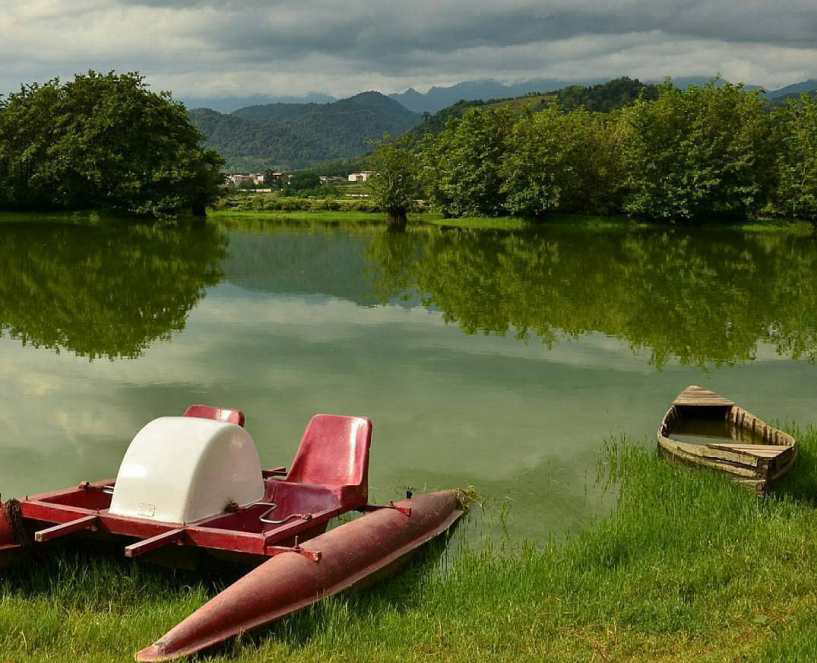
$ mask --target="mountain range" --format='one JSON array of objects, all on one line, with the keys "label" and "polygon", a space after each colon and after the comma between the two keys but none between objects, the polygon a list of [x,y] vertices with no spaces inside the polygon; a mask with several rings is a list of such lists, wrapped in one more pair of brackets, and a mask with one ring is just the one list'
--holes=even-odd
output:
[{"label": "mountain range", "polygon": [[537,92],[549,92],[572,85],[589,85],[603,81],[590,79],[569,81],[552,79],[541,79],[513,84],[505,84],[497,80],[488,79],[479,81],[468,81],[445,87],[432,87],[424,94],[410,87],[406,92],[388,95],[393,99],[399,102],[411,111],[418,113],[435,113],[460,101],[483,100],[518,97]]},{"label": "mountain range", "polygon": [[804,93],[809,94],[815,94],[817,91],[817,79],[811,79],[809,80],[794,84],[775,90],[767,92],[767,97],[772,100],[780,100],[799,96]]},{"label": "mountain range", "polygon": [[313,92],[300,96],[278,96],[257,94],[253,95],[191,98],[193,97],[182,97],[181,100],[187,108],[206,108],[223,113],[230,113],[244,107],[279,103],[294,104],[321,103],[332,103],[338,99],[327,94]]},{"label": "mountain range", "polygon": [[[387,95],[374,91],[364,92],[342,100],[316,93],[301,97],[234,97],[212,104],[215,108],[196,108],[189,111],[192,122],[204,133],[208,145],[216,149],[224,156],[230,171],[261,170],[271,168],[286,170],[303,168],[320,162],[358,157],[370,151],[372,143],[383,138],[384,134],[399,135],[421,124],[425,114],[438,114],[426,120],[425,128],[433,130],[478,101],[523,97],[536,92],[553,93],[563,106],[569,106],[568,97],[594,110],[607,110],[605,103],[617,106],[628,102],[643,84],[623,78],[605,83],[591,80],[575,81],[540,79],[509,85],[495,80],[468,81],[447,87],[433,87],[423,94],[411,88],[402,93]],[[803,93],[817,93],[817,80],[812,79],[764,93],[771,102],[778,103]],[[701,77],[674,78],[672,83],[681,88],[706,83],[711,78]],[[745,85],[750,89],[761,89],[755,85]],[[576,90],[572,85],[584,88]]]},{"label": "mountain range", "polygon": [[349,98],[329,103],[277,103],[248,106],[229,113],[221,113],[212,109],[194,109],[189,112],[192,122],[204,133],[208,145],[218,150],[225,158],[229,170],[296,169],[322,161],[356,156],[369,151],[373,142],[382,139],[385,134],[398,135],[408,131],[422,120],[421,116],[410,111],[394,100],[377,92],[365,92]]}]

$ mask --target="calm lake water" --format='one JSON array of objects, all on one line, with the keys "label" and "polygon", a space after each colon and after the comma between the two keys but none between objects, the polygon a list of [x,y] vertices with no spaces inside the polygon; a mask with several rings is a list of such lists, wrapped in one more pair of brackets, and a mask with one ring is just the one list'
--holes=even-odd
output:
[{"label": "calm lake water", "polygon": [[595,484],[597,462],[605,440],[618,434],[652,447],[658,422],[676,393],[693,382],[722,392],[765,419],[809,425],[817,420],[817,241],[807,237],[708,230],[692,235],[679,230],[558,226],[532,232],[513,233],[418,229],[399,237],[376,228],[289,225],[269,222],[227,221],[198,230],[118,225],[75,226],[30,221],[0,223],[0,487],[7,497],[113,476],[129,441],[145,422],[198,402],[241,407],[266,465],[288,464],[308,418],[317,411],[370,416],[375,423],[370,476],[373,499],[384,500],[415,490],[472,486],[494,506],[508,505],[507,533],[541,542],[549,535],[576,529],[609,508],[613,498]]}]

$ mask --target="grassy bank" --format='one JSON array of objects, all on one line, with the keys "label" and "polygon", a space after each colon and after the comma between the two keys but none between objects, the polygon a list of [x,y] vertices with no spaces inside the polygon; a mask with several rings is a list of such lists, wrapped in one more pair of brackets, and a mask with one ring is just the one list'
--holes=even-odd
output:
[{"label": "grassy bank", "polygon": [[[453,218],[446,218],[435,212],[409,214],[409,225],[480,230],[520,230],[541,227],[560,226],[564,228],[573,227],[582,231],[645,228],[677,227],[667,224],[647,223],[621,216],[555,215],[539,221],[531,221],[516,217],[486,217],[476,216]],[[231,220],[247,220],[322,225],[335,225],[386,226],[386,216],[381,212],[350,210],[238,210],[223,208],[208,211],[207,220],[222,222]],[[0,223],[24,223],[28,222],[84,225],[130,223],[135,224],[152,222],[136,217],[116,216],[107,212],[85,211],[81,212],[0,212]],[[717,222],[676,226],[685,229],[714,230],[731,229],[747,233],[774,234],[782,233],[809,236],[815,234],[814,225],[804,221],[771,219],[740,222]],[[199,222],[194,218],[181,218],[180,222]]]},{"label": "grassy bank", "polygon": [[[216,220],[245,219],[324,224],[349,224],[386,225],[387,220],[383,212],[307,210],[284,211],[280,210],[247,210],[239,211],[222,209],[209,211],[208,217]],[[516,230],[528,227],[530,223],[515,217],[473,217],[445,218],[438,214],[428,212],[409,215],[409,225],[430,225],[442,227],[481,229],[499,229]]]},{"label": "grassy bank", "polygon": [[[548,226],[576,227],[585,230],[600,230],[630,228],[645,228],[676,227],[670,224],[647,223],[621,216],[554,215],[539,221],[531,221],[516,217],[483,217],[477,216],[453,218],[446,218],[435,212],[409,214],[409,225],[470,229],[497,230],[518,230]],[[219,221],[234,219],[249,219],[260,221],[342,225],[352,224],[365,225],[387,225],[386,217],[382,212],[311,210],[245,210],[220,209],[208,211],[208,218]],[[812,224],[803,221],[770,219],[766,220],[748,220],[744,222],[725,221],[682,225],[678,228],[709,230],[735,229],[742,232],[759,233],[783,233],[804,236],[812,235],[814,231]]]},{"label": "grassy bank", "polygon": [[[667,464],[650,449],[613,442],[605,469],[619,489],[619,504],[613,513],[567,541],[510,550],[474,550],[432,558],[372,590],[334,599],[218,653],[213,660],[242,661],[599,660],[811,661],[817,652],[817,431],[801,436],[802,452],[792,476],[771,496],[760,501],[718,475]],[[7,572],[0,585],[0,649],[2,661],[124,661],[200,604],[214,591],[214,585],[177,574],[112,559],[90,561],[82,555],[67,554]]]}]

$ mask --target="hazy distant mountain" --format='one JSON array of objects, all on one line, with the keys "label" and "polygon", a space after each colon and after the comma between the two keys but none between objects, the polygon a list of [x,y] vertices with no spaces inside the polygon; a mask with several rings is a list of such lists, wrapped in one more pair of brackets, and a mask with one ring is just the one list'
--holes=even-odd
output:
[{"label": "hazy distant mountain", "polygon": [[[520,83],[505,83],[492,79],[473,81],[465,81],[448,87],[433,87],[425,94],[411,88],[403,92],[387,95],[415,113],[436,112],[461,101],[486,100],[523,96],[532,92],[549,92],[575,84],[584,85],[606,82],[607,79],[589,78],[573,80],[536,79]],[[331,95],[314,92],[301,96],[259,95],[204,98],[182,98],[188,108],[207,108],[224,113],[229,113],[251,106],[278,104],[332,103],[338,100]],[[813,79],[768,92],[768,98],[773,99],[817,90],[817,81]],[[690,76],[673,78],[673,83],[682,90],[692,85],[703,85],[713,79],[714,76]],[[746,83],[746,89],[762,89],[762,86]],[[661,79],[647,81],[658,83]]]},{"label": "hazy distant mountain", "polygon": [[548,92],[575,84],[586,85],[602,81],[599,79],[587,79],[571,81],[548,79],[540,79],[512,84],[507,84],[491,79],[478,81],[468,81],[447,87],[431,87],[427,93],[421,93],[411,88],[402,93],[388,95],[410,110],[418,113],[437,112],[460,101],[487,100],[522,96],[534,92]]},{"label": "hazy distant mountain", "polygon": [[260,95],[201,98],[183,98],[182,100],[189,109],[207,108],[224,113],[230,113],[238,109],[255,105],[279,103],[288,104],[323,103],[330,103],[336,101],[336,98],[326,94],[318,93],[311,93],[301,96],[282,96]]},{"label": "hazy distant mountain", "polygon": [[188,112],[192,121],[204,134],[208,145],[218,150],[227,159],[229,170],[252,170],[268,168],[295,169],[323,161],[356,157],[371,150],[372,141],[381,139],[385,133],[396,135],[401,134],[418,124],[422,118],[393,100],[377,92],[364,92],[353,97],[325,104],[292,104],[276,103],[245,107],[228,114],[209,109],[195,109]]},{"label": "hazy distant mountain", "polygon": [[814,94],[817,90],[817,79],[810,79],[810,80],[786,86],[782,88],[767,92],[767,98],[774,100],[778,100],[791,97],[797,97],[804,93]]},{"label": "hazy distant mountain", "polygon": [[[520,83],[507,84],[494,80],[468,81],[447,87],[433,87],[426,93],[421,93],[411,87],[404,92],[388,95],[410,110],[419,113],[429,112],[435,113],[460,101],[489,100],[524,96],[533,92],[549,92],[575,85],[585,86],[607,82],[608,79],[598,79],[589,78],[573,80],[536,79]],[[673,78],[673,82],[677,88],[685,89],[691,85],[704,85],[714,78],[714,76],[691,76]],[[746,89],[762,89],[759,85],[745,84]],[[659,83],[660,79],[647,82]]]}]

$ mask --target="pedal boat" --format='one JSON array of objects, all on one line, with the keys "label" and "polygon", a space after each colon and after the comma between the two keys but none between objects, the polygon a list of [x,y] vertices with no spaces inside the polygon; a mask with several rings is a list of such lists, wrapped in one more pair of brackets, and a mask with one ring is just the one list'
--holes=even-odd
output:
[{"label": "pedal boat", "polygon": [[[136,661],[167,661],[191,655],[254,628],[263,626],[348,588],[393,565],[424,544],[446,532],[463,515],[464,506],[457,490],[413,496],[381,506],[368,503],[368,467],[372,425],[368,418],[318,414],[310,420],[290,468],[261,469],[258,453],[240,411],[192,405],[182,417],[163,417],[150,422],[133,438],[114,481],[85,482],[70,488],[0,504],[0,569],[33,548],[47,549],[48,542],[82,534],[125,539],[124,555],[131,558],[156,556],[172,545],[246,559],[255,567],[151,645],[136,654]],[[354,511],[365,514],[326,532],[329,519]]]},{"label": "pedal boat", "polygon": [[793,465],[797,455],[797,442],[792,436],[773,427],[722,396],[696,385],[692,385],[683,390],[674,401],[659,425],[657,435],[659,449],[668,456],[688,463],[712,468],[726,473],[743,486],[759,494],[765,493],[769,484],[784,475]]}]

